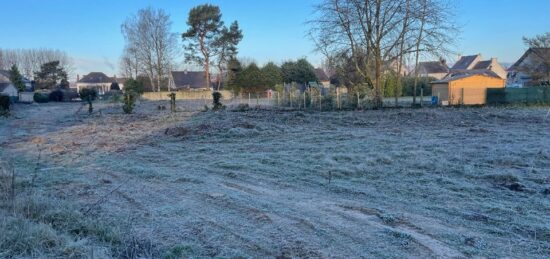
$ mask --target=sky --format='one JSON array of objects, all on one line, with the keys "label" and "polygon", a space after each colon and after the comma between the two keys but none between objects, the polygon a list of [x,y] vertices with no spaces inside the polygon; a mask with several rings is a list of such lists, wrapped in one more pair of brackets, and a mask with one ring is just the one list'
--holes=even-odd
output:
[{"label": "sky", "polygon": [[[261,64],[271,61],[278,63],[287,60],[307,57],[313,65],[320,65],[323,56],[314,52],[314,45],[306,36],[308,29],[307,21],[313,16],[313,6],[320,0],[212,0],[208,1],[190,0],[1,0],[3,12],[0,18],[3,33],[0,34],[0,48],[50,48],[64,50],[74,59],[75,76],[97,71],[104,72],[109,75],[116,74],[120,56],[124,47],[124,40],[121,34],[120,26],[128,16],[135,14],[140,8],[151,7],[164,9],[170,15],[173,22],[172,31],[179,34],[187,29],[186,21],[189,10],[194,6],[205,3],[220,5],[224,21],[228,24],[235,20],[239,22],[244,34],[244,38],[240,45],[240,56]],[[550,19],[547,18],[550,11],[550,0],[453,0],[455,7],[455,20],[461,29],[454,48],[457,53],[464,55],[481,53],[484,58],[496,57],[504,64],[514,63],[526,49],[522,41],[522,36],[532,36],[550,31]],[[185,67],[182,61],[181,68]]]}]

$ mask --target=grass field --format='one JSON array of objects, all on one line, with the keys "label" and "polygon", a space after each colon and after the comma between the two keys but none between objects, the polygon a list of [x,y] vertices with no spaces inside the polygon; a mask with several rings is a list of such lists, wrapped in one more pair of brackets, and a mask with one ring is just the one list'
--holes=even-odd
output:
[{"label": "grass field", "polygon": [[179,103],[181,112],[157,111],[155,102],[145,102],[131,115],[124,115],[120,106],[96,103],[96,112],[89,117],[79,104],[16,105],[10,118],[0,118],[0,153],[4,169],[0,176],[4,184],[14,178],[16,183],[0,185],[0,239],[0,257],[151,257],[177,258],[184,257],[377,258],[439,258],[486,257],[537,258],[550,257],[550,120],[547,108],[468,108],[394,109],[378,111],[324,112],[251,110],[244,112],[185,112],[184,103]]}]

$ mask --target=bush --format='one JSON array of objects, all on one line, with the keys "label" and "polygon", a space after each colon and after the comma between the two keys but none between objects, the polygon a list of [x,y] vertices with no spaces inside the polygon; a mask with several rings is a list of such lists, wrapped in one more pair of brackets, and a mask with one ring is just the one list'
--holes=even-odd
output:
[{"label": "bush", "polygon": [[87,102],[89,106],[88,111],[88,112],[90,115],[93,111],[93,107],[92,102],[97,98],[98,94],[96,89],[93,89],[85,88],[81,90],[80,95],[81,99]]},{"label": "bush", "polygon": [[125,82],[124,87],[124,92],[132,91],[140,95],[143,94],[144,90],[144,86],[143,82],[132,79],[129,79]]},{"label": "bush", "polygon": [[[420,77],[418,80],[416,92],[419,97],[421,93],[421,89],[423,89],[423,95],[426,96],[431,96],[432,92],[431,85],[430,83],[437,80],[435,78],[427,77]],[[414,77],[407,77],[403,79],[403,95],[406,96],[413,96],[414,90]]]},{"label": "bush", "polygon": [[125,91],[124,94],[124,101],[123,110],[126,114],[130,114],[132,113],[135,106],[136,99],[137,95],[138,94],[132,91]]},{"label": "bush", "polygon": [[9,111],[10,109],[10,103],[11,105],[10,97],[5,95],[0,95],[0,110]]},{"label": "bush", "polygon": [[89,88],[85,88],[81,90],[79,94],[81,99],[87,101],[93,101],[97,99],[98,93],[96,89]]},{"label": "bush", "polygon": [[46,94],[37,92],[37,93],[34,94],[33,98],[35,102],[40,103],[45,103],[49,102],[49,96]]},{"label": "bush", "polygon": [[49,101],[57,102],[61,102],[64,101],[64,94],[62,90],[58,89],[59,90],[52,91],[49,95]]},{"label": "bush", "polygon": [[212,92],[213,100],[213,106],[212,110],[216,111],[217,110],[223,109],[223,104],[221,102],[222,94],[219,92],[214,92],[213,94]]}]

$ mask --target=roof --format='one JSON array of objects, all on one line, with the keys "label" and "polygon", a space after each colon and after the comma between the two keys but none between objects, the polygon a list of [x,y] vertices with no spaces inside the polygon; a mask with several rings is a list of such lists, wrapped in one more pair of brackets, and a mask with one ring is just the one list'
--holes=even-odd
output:
[{"label": "roof", "polygon": [[451,69],[453,70],[460,69],[468,69],[470,66],[480,55],[472,55],[470,56],[462,56],[454,65]]},{"label": "roof", "polygon": [[516,70],[520,67],[523,62],[530,54],[535,53],[545,57],[550,57],[550,48],[529,48],[518,61],[511,66],[508,70],[512,70],[510,71]]},{"label": "roof", "polygon": [[0,84],[0,92],[2,92],[11,85],[12,85],[11,83],[3,82],[1,83]]},{"label": "roof", "polygon": [[111,83],[115,81],[113,78],[109,77],[103,73],[101,72],[92,72],[87,75],[84,76],[77,82],[80,83],[98,84],[105,83]]},{"label": "roof", "polygon": [[0,82],[9,82],[9,71],[7,70],[0,70]]},{"label": "roof", "polygon": [[451,73],[446,77],[444,79],[431,82],[432,84],[437,83],[446,83],[469,77],[478,75],[481,76],[492,77],[502,79],[499,75],[494,72],[489,70],[483,69],[481,70],[463,70],[455,71]]},{"label": "roof", "polygon": [[[188,88],[197,89],[206,88],[207,82],[205,76],[205,71],[172,71],[171,73],[176,88]],[[211,83],[207,85],[211,86]]]},{"label": "roof", "polygon": [[318,80],[318,81],[322,82],[323,81],[327,81],[331,80],[329,78],[323,69],[319,68],[316,68],[314,71],[315,74]]},{"label": "roof", "polygon": [[477,70],[482,69],[489,69],[492,63],[492,61],[491,60],[487,60],[485,61],[481,61],[476,64],[476,65],[472,68]]},{"label": "roof", "polygon": [[419,68],[419,72],[427,74],[445,73],[449,73],[449,69],[447,65],[440,61],[431,61],[429,62],[420,62],[418,68]]}]

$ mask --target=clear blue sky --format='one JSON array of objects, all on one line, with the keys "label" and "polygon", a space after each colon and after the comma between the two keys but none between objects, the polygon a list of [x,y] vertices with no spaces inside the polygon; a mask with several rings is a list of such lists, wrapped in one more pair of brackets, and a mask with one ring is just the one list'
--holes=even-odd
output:
[{"label": "clear blue sky", "polygon": [[[206,2],[220,5],[225,22],[238,20],[246,36],[240,46],[240,56],[253,59],[260,63],[271,61],[280,62],[284,60],[306,57],[315,65],[320,63],[321,56],[313,52],[313,45],[305,35],[308,27],[305,23],[312,14],[313,6],[318,0],[223,0],[209,1],[187,0],[4,0],[2,4],[0,48],[33,48],[44,47],[65,50],[75,59],[75,72],[81,74],[93,71],[103,71],[109,74],[117,73],[118,60],[125,44],[120,32],[120,26],[128,15],[135,14],[138,9],[149,6],[165,9],[172,17],[174,33],[186,30],[186,20],[189,8]],[[485,58],[496,57],[502,62],[509,63],[519,58],[525,49],[521,39],[523,35],[532,36],[550,30],[550,0],[455,0],[457,21],[462,27],[456,50],[463,55],[481,53]]]}]

